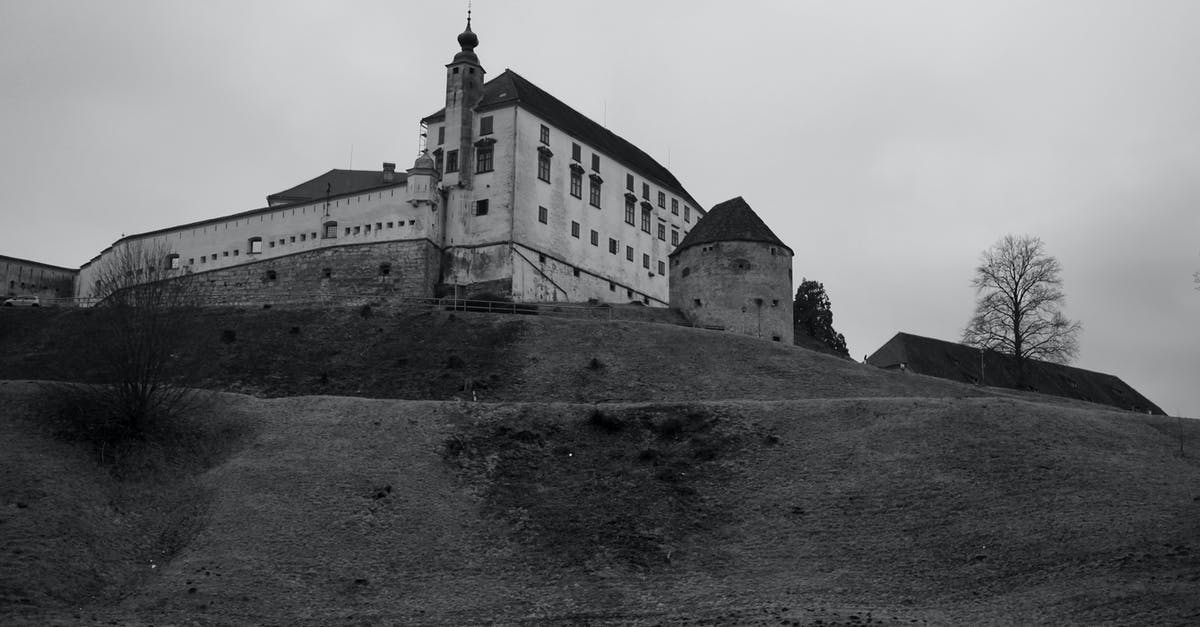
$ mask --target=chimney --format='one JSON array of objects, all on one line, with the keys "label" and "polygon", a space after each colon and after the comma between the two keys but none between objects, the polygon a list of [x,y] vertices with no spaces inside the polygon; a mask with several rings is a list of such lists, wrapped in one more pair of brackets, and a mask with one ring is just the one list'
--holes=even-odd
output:
[{"label": "chimney", "polygon": [[383,173],[383,181],[386,183],[394,182],[395,178],[395,170],[396,166],[395,163],[384,162],[382,165]]}]

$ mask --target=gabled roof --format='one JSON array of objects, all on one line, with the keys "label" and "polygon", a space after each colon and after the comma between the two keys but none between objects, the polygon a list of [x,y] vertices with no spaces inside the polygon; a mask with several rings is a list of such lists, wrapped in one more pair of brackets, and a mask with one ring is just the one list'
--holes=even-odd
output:
[{"label": "gabled roof", "polygon": [[[701,209],[701,205],[687,192],[673,174],[649,155],[629,142],[569,106],[510,69],[506,69],[503,73],[484,83],[481,100],[474,110],[478,112],[518,104],[558,128],[661,185],[677,192],[695,208]],[[445,108],[421,120],[427,123],[445,120]]]},{"label": "gabled roof", "polygon": [[328,172],[286,190],[269,195],[267,199],[269,204],[287,203],[318,200],[326,197],[327,191],[330,196],[358,193],[381,187],[387,187],[404,184],[407,174],[400,172],[394,173],[392,182],[385,182],[383,170],[351,170],[333,169]]},{"label": "gabled roof", "polygon": [[703,217],[672,252],[672,256],[687,248],[698,244],[725,241],[746,241],[770,243],[784,248],[791,252],[790,248],[779,239],[740,196],[716,205]]},{"label": "gabled roof", "polygon": [[[968,383],[979,383],[981,379],[981,357],[979,349],[961,344],[905,333],[898,333],[867,359],[867,363],[882,368],[895,369],[903,362],[911,372]],[[1026,365],[1026,389],[1041,393],[1082,400],[1134,411],[1164,414],[1163,410],[1116,376],[1043,361],[1029,360]],[[1016,362],[1011,355],[986,350],[983,354],[982,383],[989,386],[1021,389]]]}]

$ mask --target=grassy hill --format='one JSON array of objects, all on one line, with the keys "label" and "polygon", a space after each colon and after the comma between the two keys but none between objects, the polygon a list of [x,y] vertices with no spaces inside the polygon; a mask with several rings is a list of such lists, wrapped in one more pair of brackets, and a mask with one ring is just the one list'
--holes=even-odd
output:
[{"label": "grassy hill", "polygon": [[[30,383],[0,382],[0,578],[0,617],[7,624],[580,624],[697,624],[1196,623],[1200,617],[1200,424],[885,372],[806,350],[705,331],[660,325],[441,314],[363,317],[354,312],[225,312],[210,312],[181,360],[209,351],[206,382],[278,397],[321,384],[339,393],[459,400],[407,400],[313,396],[278,398],[217,394],[204,419],[229,447],[167,483],[117,481],[45,426]],[[57,341],[30,317],[22,331],[0,333],[0,376],[40,376],[62,368],[63,339],[86,327],[62,313]]]}]

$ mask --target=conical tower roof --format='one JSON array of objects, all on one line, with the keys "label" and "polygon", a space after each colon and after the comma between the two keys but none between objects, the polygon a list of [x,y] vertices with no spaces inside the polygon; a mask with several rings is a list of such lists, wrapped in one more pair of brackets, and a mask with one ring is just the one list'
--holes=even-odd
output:
[{"label": "conical tower roof", "polygon": [[689,247],[701,244],[725,241],[746,241],[767,243],[779,246],[793,252],[790,248],[779,239],[744,200],[739,196],[716,205],[700,220],[671,254],[672,256]]}]

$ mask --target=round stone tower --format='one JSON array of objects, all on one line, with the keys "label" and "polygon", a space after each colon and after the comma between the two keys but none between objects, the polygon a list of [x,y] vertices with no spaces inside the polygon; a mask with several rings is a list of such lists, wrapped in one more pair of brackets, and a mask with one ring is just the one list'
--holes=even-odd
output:
[{"label": "round stone tower", "polygon": [[670,305],[684,313],[694,324],[791,344],[793,340],[792,250],[775,235],[740,196],[714,206],[696,225],[670,255]]}]

